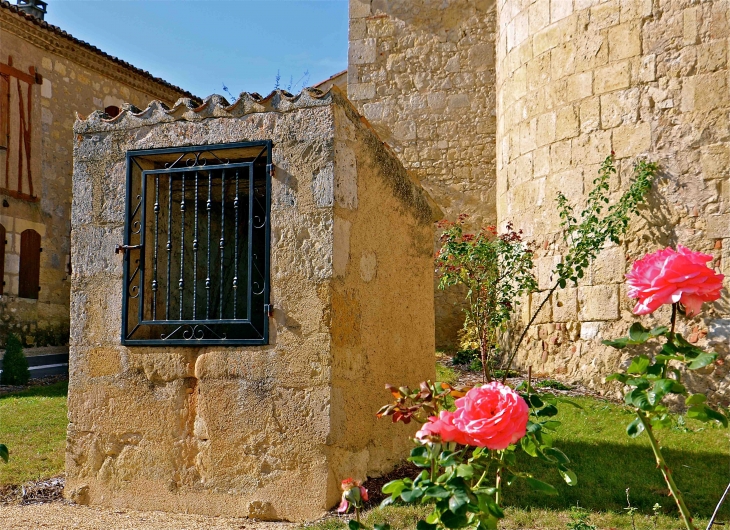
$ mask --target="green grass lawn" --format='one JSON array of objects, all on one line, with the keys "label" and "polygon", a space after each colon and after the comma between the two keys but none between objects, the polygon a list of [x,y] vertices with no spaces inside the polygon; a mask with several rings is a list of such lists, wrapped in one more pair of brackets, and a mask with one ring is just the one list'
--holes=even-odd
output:
[{"label": "green grass lawn", "polygon": [[0,443],[6,444],[10,452],[10,462],[6,465],[0,461],[0,485],[20,484],[26,481],[52,477],[63,472],[67,419],[67,382],[60,382],[49,386],[37,387],[11,394],[0,396]]},{"label": "green grass lawn", "polygon": [[[599,528],[632,529],[632,521],[626,510],[626,488],[630,490],[631,505],[639,509],[634,520],[637,529],[654,529],[652,508],[656,502],[663,507],[656,523],[656,529],[678,529],[683,526],[675,516],[676,508],[656,467],[646,434],[632,440],[625,434],[625,427],[634,417],[625,407],[591,398],[575,398],[582,410],[563,404],[557,417],[562,423],[555,437],[555,446],[563,450],[572,460],[571,468],[577,473],[579,484],[574,487],[567,486],[553,468],[523,454],[518,463],[519,467],[556,486],[561,495],[551,497],[536,493],[518,482],[504,490],[507,516],[501,527],[507,529],[565,529],[570,521],[570,507],[577,505],[591,512],[590,521]],[[683,433],[678,429],[657,430],[657,434],[676,481],[698,523],[706,522],[730,479],[730,438],[727,430],[688,420]],[[418,517],[428,513],[428,506],[389,507],[385,512],[375,509],[367,513],[367,523],[376,523],[388,518],[395,530],[413,529]],[[337,530],[345,524],[340,520],[334,519],[326,522],[321,530]],[[726,504],[720,514],[720,520],[730,520],[730,505]]]}]

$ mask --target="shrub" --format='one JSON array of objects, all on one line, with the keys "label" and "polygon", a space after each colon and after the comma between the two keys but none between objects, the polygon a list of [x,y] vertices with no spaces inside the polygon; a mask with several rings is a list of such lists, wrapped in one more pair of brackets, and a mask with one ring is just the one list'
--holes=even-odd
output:
[{"label": "shrub", "polygon": [[12,333],[8,335],[6,342],[6,351],[3,360],[3,369],[0,378],[0,384],[7,385],[26,385],[30,377],[28,362],[23,352],[22,344],[17,336]]}]

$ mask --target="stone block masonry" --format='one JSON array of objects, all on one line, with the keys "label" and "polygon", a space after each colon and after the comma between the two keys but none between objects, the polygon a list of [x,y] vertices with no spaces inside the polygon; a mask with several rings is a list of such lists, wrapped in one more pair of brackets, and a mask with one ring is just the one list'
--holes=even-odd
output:
[{"label": "stone block masonry", "polygon": [[[78,502],[115,507],[298,521],[317,519],[338,501],[340,480],[349,477],[364,479],[387,471],[407,454],[415,427],[376,420],[375,412],[389,397],[382,389],[387,381],[413,385],[435,376],[433,306],[433,221],[442,214],[336,88],[325,94],[312,89],[292,98],[279,91],[264,99],[244,94],[232,106],[216,95],[199,107],[184,99],[170,109],[155,101],[143,111],[128,107],[114,120],[97,113],[75,123],[72,236],[70,380],[66,495]],[[269,344],[261,346],[184,346],[121,346],[122,258],[113,251],[123,238],[126,166],[125,153],[130,150],[226,143],[271,139],[274,171],[271,181],[271,312]],[[96,201],[96,189],[103,189],[106,201]]]},{"label": "stone block masonry", "polygon": [[[540,0],[532,2],[501,0],[497,2],[498,35],[496,40],[497,136],[497,213],[500,223],[511,220],[539,245],[540,289],[549,288],[549,271],[564,251],[554,200],[558,188],[577,204],[591,189],[599,164],[613,149],[620,171],[612,189],[614,199],[628,186],[634,158],[644,156],[659,163],[662,172],[639,218],[632,221],[630,233],[621,245],[605,249],[577,289],[563,290],[547,305],[519,360],[522,367],[532,366],[535,372],[562,374],[605,390],[603,378],[625,363],[630,354],[603,347],[600,340],[624,335],[635,317],[631,314],[632,303],[627,297],[623,277],[634,260],[663,246],[681,244],[716,256],[712,265],[727,276],[726,285],[730,287],[730,213],[728,171],[730,99],[728,95],[728,1],[693,2],[688,0]],[[719,400],[730,399],[726,334],[728,294],[680,330],[695,343],[712,346],[720,353],[721,363],[692,378],[693,388]],[[644,319],[645,326],[668,323],[668,309]],[[542,300],[544,292],[532,295],[532,308]]]},{"label": "stone block masonry", "polygon": [[[470,214],[473,227],[496,223],[495,166],[495,82],[494,43],[496,36],[496,12],[492,0],[458,0],[445,3],[440,0],[350,0],[350,39],[348,81],[348,97],[386,143],[392,147],[403,164],[435,200],[448,219],[455,220],[460,213]],[[436,292],[436,341],[439,346],[454,346],[463,321],[462,305],[465,294],[457,289]]]}]

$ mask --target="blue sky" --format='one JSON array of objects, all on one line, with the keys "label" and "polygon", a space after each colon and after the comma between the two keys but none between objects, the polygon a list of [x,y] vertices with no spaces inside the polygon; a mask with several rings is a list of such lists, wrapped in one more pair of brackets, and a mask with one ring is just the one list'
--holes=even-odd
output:
[{"label": "blue sky", "polygon": [[274,88],[277,70],[281,73],[281,87],[286,89],[292,75],[298,92],[305,71],[309,72],[309,86],[347,68],[348,0],[48,0],[47,21],[107,52],[202,97],[215,93],[223,94],[223,82],[236,97],[242,91],[257,92],[266,95]]}]

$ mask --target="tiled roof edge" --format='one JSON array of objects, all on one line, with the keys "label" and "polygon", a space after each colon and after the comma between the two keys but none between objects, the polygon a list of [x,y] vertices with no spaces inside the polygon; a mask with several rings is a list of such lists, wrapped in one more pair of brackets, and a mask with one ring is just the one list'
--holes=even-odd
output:
[{"label": "tiled roof edge", "polygon": [[255,93],[242,92],[237,100],[231,104],[222,96],[215,94],[207,97],[200,106],[189,98],[180,98],[171,109],[159,100],[151,101],[146,109],[142,110],[127,104],[122,107],[120,114],[115,117],[110,117],[102,111],[96,111],[85,118],[77,114],[77,120],[73,130],[77,133],[97,131],[126,129],[176,121],[199,121],[209,118],[234,118],[256,113],[275,112],[282,113],[304,108],[328,106],[336,102],[349,106],[349,101],[334,87],[326,92],[313,88],[305,88],[297,96],[281,90],[275,90],[265,97]]},{"label": "tiled roof edge", "polygon": [[0,0],[0,9],[4,9],[29,22],[40,28],[60,37],[66,39],[72,43],[81,47],[148,80],[149,81],[163,86],[172,91],[198,101],[201,99],[189,92],[160,78],[153,75],[148,71],[138,68],[127,62],[111,55],[88,43],[74,37],[60,28],[26,13],[22,11],[15,5],[10,4],[7,0]]}]

